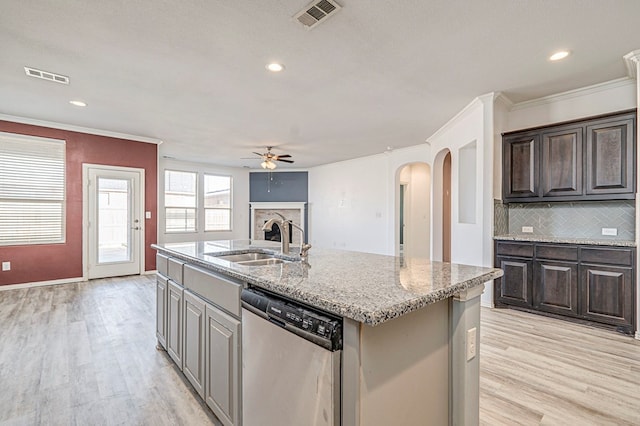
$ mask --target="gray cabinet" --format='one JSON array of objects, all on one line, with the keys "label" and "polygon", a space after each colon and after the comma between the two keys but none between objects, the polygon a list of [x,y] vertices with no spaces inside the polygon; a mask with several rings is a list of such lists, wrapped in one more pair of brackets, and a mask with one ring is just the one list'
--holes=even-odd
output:
[{"label": "gray cabinet", "polygon": [[507,202],[528,202],[635,199],[635,141],[636,111],[627,111],[619,113],[537,128],[507,133],[503,134],[503,199]]},{"label": "gray cabinet", "polygon": [[206,373],[205,400],[207,404],[225,426],[240,424],[241,394],[240,386],[241,380],[241,354],[240,350],[241,334],[240,321],[227,314],[217,307],[207,304],[206,309],[206,344],[205,355],[206,365],[205,369]]},{"label": "gray cabinet", "polygon": [[157,274],[156,285],[156,336],[159,344],[166,350],[167,346],[166,344],[167,328],[167,301],[168,279],[160,274]]},{"label": "gray cabinet", "polygon": [[184,337],[183,372],[189,381],[200,396],[204,399],[205,363],[205,302],[200,298],[189,291],[185,289],[184,294]]},{"label": "gray cabinet", "polygon": [[182,371],[183,365],[182,351],[183,347],[183,287],[171,280],[168,280],[167,315],[167,351],[169,355]]}]

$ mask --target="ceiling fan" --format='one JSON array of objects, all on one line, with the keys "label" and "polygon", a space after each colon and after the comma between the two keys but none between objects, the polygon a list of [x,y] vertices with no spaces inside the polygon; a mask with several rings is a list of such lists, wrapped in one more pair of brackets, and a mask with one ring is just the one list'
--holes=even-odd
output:
[{"label": "ceiling fan", "polygon": [[294,163],[294,161],[285,158],[291,158],[291,155],[287,154],[277,155],[272,153],[271,151],[273,147],[269,146],[267,148],[267,152],[263,153],[253,152],[253,154],[260,156],[263,160],[261,167],[265,169],[272,170],[277,167],[275,161],[278,161],[288,163]]}]

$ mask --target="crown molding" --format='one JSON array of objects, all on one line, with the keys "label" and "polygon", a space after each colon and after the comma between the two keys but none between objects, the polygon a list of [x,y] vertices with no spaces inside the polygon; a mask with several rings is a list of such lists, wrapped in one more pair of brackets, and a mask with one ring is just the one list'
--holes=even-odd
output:
[{"label": "crown molding", "polygon": [[123,139],[160,145],[163,141],[159,139],[110,131],[66,124],[30,118],[9,115],[0,113],[0,120],[18,123],[51,128],[101,136]]},{"label": "crown molding", "polygon": [[453,117],[449,120],[435,132],[424,141],[431,146],[432,141],[440,136],[444,134],[458,122],[460,121],[477,108],[477,107],[486,105],[488,101],[495,99],[495,95],[494,91],[489,93],[475,98]]},{"label": "crown molding", "polygon": [[621,78],[576,89],[551,95],[539,98],[513,104],[510,110],[512,111],[550,104],[556,102],[589,95],[599,92],[627,86],[631,87],[635,90],[636,84],[635,80],[628,77],[623,77]]},{"label": "crown molding", "polygon": [[631,52],[623,56],[628,73],[628,76],[633,79],[636,79],[638,76],[638,65],[640,62],[640,49]]}]

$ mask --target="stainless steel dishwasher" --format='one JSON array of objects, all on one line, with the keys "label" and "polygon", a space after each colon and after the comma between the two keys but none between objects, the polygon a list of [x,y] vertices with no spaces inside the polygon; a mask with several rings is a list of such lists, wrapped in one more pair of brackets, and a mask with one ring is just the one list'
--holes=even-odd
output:
[{"label": "stainless steel dishwasher", "polygon": [[327,314],[260,290],[250,288],[242,291],[242,340],[243,426],[328,425],[340,425],[340,363],[342,344],[342,321]]}]

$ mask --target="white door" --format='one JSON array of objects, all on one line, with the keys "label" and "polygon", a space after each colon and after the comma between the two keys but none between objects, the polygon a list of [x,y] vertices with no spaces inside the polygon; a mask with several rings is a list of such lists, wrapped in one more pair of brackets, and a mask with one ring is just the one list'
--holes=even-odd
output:
[{"label": "white door", "polygon": [[84,172],[88,204],[85,221],[87,268],[86,274],[88,279],[136,274],[141,274],[141,249],[144,237],[143,222],[141,214],[143,197],[142,190],[143,171],[132,169],[103,166],[85,165]]}]

